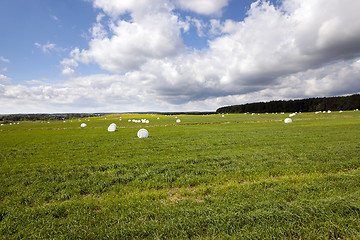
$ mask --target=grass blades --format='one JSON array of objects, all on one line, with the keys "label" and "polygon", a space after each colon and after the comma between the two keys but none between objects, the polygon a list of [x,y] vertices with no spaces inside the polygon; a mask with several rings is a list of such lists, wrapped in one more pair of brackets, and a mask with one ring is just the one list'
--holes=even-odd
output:
[{"label": "grass blades", "polygon": [[[30,122],[0,126],[0,239],[7,239],[134,239],[185,239],[356,239],[360,237],[360,149],[359,145],[360,115],[357,111],[327,114],[302,113],[295,116],[291,124],[282,123],[287,115],[277,114],[246,115],[242,114],[196,116],[177,116],[181,123],[175,123],[175,116],[144,115],[125,114],[119,115],[52,123]],[[146,128],[150,134],[150,138],[140,139],[135,136],[139,128]],[[118,125],[117,132],[107,133],[107,128],[112,121]],[[127,120],[147,118],[151,123],[134,123]],[[88,127],[80,129],[80,122],[86,122]]]}]

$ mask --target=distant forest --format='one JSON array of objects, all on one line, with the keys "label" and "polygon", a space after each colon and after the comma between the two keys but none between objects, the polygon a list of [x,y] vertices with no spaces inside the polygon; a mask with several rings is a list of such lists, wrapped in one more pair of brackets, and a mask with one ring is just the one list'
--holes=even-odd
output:
[{"label": "distant forest", "polygon": [[250,103],[246,104],[229,106],[222,107],[216,110],[217,113],[244,113],[249,112],[256,113],[289,112],[300,112],[325,111],[330,110],[334,111],[345,110],[352,110],[360,108],[360,94],[354,94],[356,95],[346,96],[317,98],[313,98],[297,100],[291,100],[285,101],[285,100],[265,102]]},{"label": "distant forest", "polygon": [[98,114],[89,114],[75,113],[71,113],[69,114],[16,114],[4,115],[0,115],[0,122],[6,123],[10,122],[19,121],[34,121],[41,120],[39,121],[59,120],[71,119],[89,117],[100,115]]}]

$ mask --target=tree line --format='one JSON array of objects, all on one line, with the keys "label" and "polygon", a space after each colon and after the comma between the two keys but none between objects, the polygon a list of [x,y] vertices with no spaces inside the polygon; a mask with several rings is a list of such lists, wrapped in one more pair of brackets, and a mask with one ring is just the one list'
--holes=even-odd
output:
[{"label": "tree line", "polygon": [[297,100],[284,100],[265,102],[247,103],[247,104],[227,106],[219,108],[215,111],[218,113],[244,113],[249,112],[256,113],[289,112],[306,112],[325,111],[330,110],[334,111],[345,110],[352,110],[360,108],[360,94],[355,94],[350,96],[327,97],[319,98],[313,98]]},{"label": "tree line", "polygon": [[74,113],[70,113],[68,114],[18,114],[0,115],[0,121],[4,123],[14,122],[19,121],[48,121],[53,120],[51,121],[61,120],[72,119],[90,117],[97,115],[96,116],[99,114],[90,114]]}]

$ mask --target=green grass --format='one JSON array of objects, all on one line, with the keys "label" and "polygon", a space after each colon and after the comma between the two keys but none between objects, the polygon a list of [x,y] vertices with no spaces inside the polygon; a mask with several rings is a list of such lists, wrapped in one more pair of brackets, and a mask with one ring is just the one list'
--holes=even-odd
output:
[{"label": "green grass", "polygon": [[[0,126],[0,239],[187,239],[360,239],[360,114],[356,112],[333,113],[329,114],[302,113],[295,116],[292,124],[284,124],[283,120],[289,114],[239,114],[196,116],[179,115],[180,123],[175,122],[175,116],[122,114],[110,116],[60,122],[21,122],[15,125]],[[151,136],[146,139],[140,139],[135,135],[140,128],[146,128]],[[117,132],[107,133],[107,128],[112,121],[118,125]],[[149,118],[150,124],[128,122],[128,119],[138,119]],[[80,129],[80,122],[86,122],[88,127]]]}]

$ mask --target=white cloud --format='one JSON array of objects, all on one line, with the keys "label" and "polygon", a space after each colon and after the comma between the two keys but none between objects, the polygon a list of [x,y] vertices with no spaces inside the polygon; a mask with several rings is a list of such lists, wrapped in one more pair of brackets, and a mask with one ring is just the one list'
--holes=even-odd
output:
[{"label": "white cloud", "polygon": [[11,82],[12,79],[2,74],[0,74],[0,81],[3,82]]},{"label": "white cloud", "polygon": [[56,21],[60,21],[58,17],[54,15],[50,15],[50,18]]},{"label": "white cloud", "polygon": [[45,53],[49,53],[51,49],[52,50],[56,48],[55,47],[56,45],[52,43],[48,43],[43,45],[37,42],[35,42],[35,46],[39,48]]},{"label": "white cloud", "polygon": [[119,19],[113,19],[108,26],[109,33],[100,21],[102,17],[98,17],[98,22],[92,27],[92,38],[89,43],[89,49],[85,50],[74,49],[72,53],[74,61],[86,63],[90,62],[96,62],[103,69],[113,72],[122,72],[130,70],[137,69],[149,59],[160,59],[173,56],[185,49],[182,43],[181,36],[181,29],[187,27],[184,22],[180,21],[177,15],[173,14],[171,4],[166,1],[158,0],[149,2],[148,0],[136,1],[116,1],[94,0],[94,6],[100,7],[107,13],[113,17],[126,12],[130,12],[132,17],[131,21],[127,21]]},{"label": "white cloud", "polygon": [[[62,74],[68,76],[75,76],[75,72],[74,67],[76,67],[78,66],[78,62],[75,59],[71,58],[68,58],[64,59],[60,62],[63,67]],[[77,51],[78,49],[74,50],[71,52]],[[75,53],[71,53],[72,57]]]},{"label": "white cloud", "polygon": [[353,0],[334,0],[330,2],[325,0],[313,1],[308,0],[304,1],[292,0],[287,0],[284,9],[290,11],[290,16],[296,27],[294,34],[296,43],[303,54],[312,55],[316,54],[319,59],[323,58],[340,57],[353,57],[354,54],[358,54],[360,49],[359,43],[360,39],[360,23],[358,20],[358,10],[360,7],[360,2]]},{"label": "white cloud", "polygon": [[193,11],[200,14],[209,15],[220,15],[223,8],[228,5],[229,0],[176,0],[176,4],[181,8],[185,10],[188,10]]},{"label": "white cloud", "polygon": [[[123,75],[115,75],[103,74],[69,78],[66,82],[57,85],[53,85],[40,81],[30,81],[33,86],[29,87],[18,85],[0,85],[0,100],[3,112],[14,112],[13,104],[19,106],[18,110],[22,112],[44,112],[44,109],[51,109],[51,112],[87,111],[92,112],[121,111],[163,111],[214,110],[221,106],[237,103],[242,103],[258,101],[267,101],[277,99],[289,99],[318,96],[330,96],[360,92],[360,86],[357,81],[360,71],[360,60],[343,61],[320,68],[279,77],[272,85],[242,94],[222,94],[213,89],[222,88],[205,78],[200,78],[195,82],[189,83],[183,79],[198,72],[186,73],[187,68],[179,69],[176,65],[170,66],[160,66],[163,79],[157,80],[160,74],[146,74],[144,69]],[[201,69],[194,68],[193,70],[201,73]],[[148,66],[149,67],[156,66],[156,62]],[[203,91],[204,97],[198,94]],[[165,77],[172,80],[164,81]],[[209,75],[209,70],[205,69]]]},{"label": "white cloud", "polygon": [[116,19],[120,15],[122,15],[126,13],[130,13],[134,18],[140,17],[144,14],[156,14],[159,12],[173,8],[172,3],[167,0],[139,0],[135,1],[131,0],[123,0],[119,1],[107,0],[92,0],[94,8],[99,8],[103,10],[106,14]]},{"label": "white cloud", "polygon": [[49,83],[45,81],[47,80],[45,79],[41,80],[27,80],[26,83],[30,85],[49,85]]},{"label": "white cloud", "polygon": [[188,21],[192,23],[196,27],[198,36],[201,37],[205,37],[206,34],[205,33],[206,27],[207,29],[207,24],[206,24],[200,19],[192,18],[188,18]]},{"label": "white cloud", "polygon": [[46,53],[50,53],[52,51],[57,51],[55,52],[64,51],[68,50],[65,48],[56,47],[56,44],[52,43],[41,44],[37,42],[36,41],[34,45],[38,48],[41,49],[42,52]]},{"label": "white cloud", "polygon": [[65,75],[70,76],[74,76],[75,74],[75,70],[70,67],[66,66],[65,66],[62,71],[62,74]]},{"label": "white cloud", "polygon": [[[352,20],[357,17],[357,13],[347,8],[339,8],[339,1],[325,2],[320,6],[314,7],[314,1],[298,1],[300,9],[295,7],[292,11],[282,8],[277,8],[266,2],[257,2],[253,4],[246,19],[242,22],[236,22],[229,20],[222,23],[212,20],[213,32],[222,35],[209,42],[209,49],[202,52],[195,52],[174,58],[149,61],[140,69],[138,82],[146,76],[151,76],[148,80],[154,82],[150,85],[166,101],[174,103],[185,103],[189,101],[233,95],[257,93],[262,91],[273,94],[272,98],[279,98],[278,94],[267,89],[277,88],[290,91],[294,97],[317,95],[326,95],[337,92],[343,94],[352,91],[351,86],[341,91],[337,91],[339,80],[335,81],[334,73],[326,79],[319,80],[318,76],[314,77],[317,86],[324,85],[316,91],[309,91],[314,86],[304,78],[300,78],[301,74],[310,70],[328,66],[334,67],[334,61],[349,64],[346,60],[360,55],[359,42],[360,26],[352,25]],[[335,38],[336,30],[325,26],[328,19],[341,19],[336,21],[343,35]],[[344,83],[354,83],[349,76],[354,76],[355,69],[347,69],[345,74],[338,76],[344,78]],[[283,86],[282,81],[294,78],[298,80],[287,83],[296,84],[295,88]],[[327,12],[322,18],[318,19],[318,12]],[[315,75],[316,72],[310,71],[306,76]],[[337,43],[332,42],[332,39],[339,39]],[[310,26],[316,28],[308,32]],[[305,29],[307,33],[299,34]],[[347,1],[348,5],[354,1]],[[313,21],[312,25],[306,22]]]},{"label": "white cloud", "polygon": [[10,60],[5,58],[6,57],[0,56],[0,61],[7,63],[10,63]]}]

